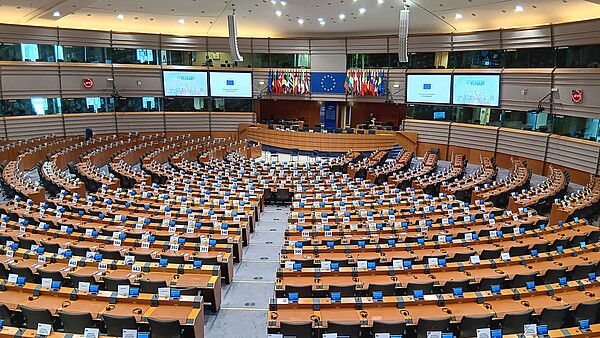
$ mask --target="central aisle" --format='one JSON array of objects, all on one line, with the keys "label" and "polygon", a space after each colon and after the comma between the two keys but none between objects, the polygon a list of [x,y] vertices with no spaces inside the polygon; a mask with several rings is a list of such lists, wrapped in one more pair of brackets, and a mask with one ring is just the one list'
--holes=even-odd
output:
[{"label": "central aisle", "polygon": [[267,337],[266,325],[269,299],[274,297],[274,286],[276,269],[279,265],[279,255],[280,249],[283,244],[285,230],[289,213],[289,206],[267,205],[257,225],[256,230],[251,236],[250,245],[244,249],[243,260],[237,266],[233,283],[229,285],[223,285],[221,310],[216,314],[205,314],[205,338],[216,338]]}]

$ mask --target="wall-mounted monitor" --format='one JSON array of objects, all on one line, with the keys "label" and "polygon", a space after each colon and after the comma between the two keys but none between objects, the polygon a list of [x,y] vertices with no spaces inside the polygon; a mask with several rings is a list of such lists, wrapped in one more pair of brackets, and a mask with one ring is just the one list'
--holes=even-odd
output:
[{"label": "wall-mounted monitor", "polygon": [[450,104],[451,88],[451,74],[407,74],[406,91],[406,103],[420,103],[443,104]]},{"label": "wall-mounted monitor", "polygon": [[500,104],[500,74],[455,74],[453,77],[453,88],[452,103],[455,105],[466,105],[492,107],[498,107]]},{"label": "wall-mounted monitor", "polygon": [[445,120],[446,116],[446,112],[444,111],[435,111],[434,110],[433,115],[434,120]]},{"label": "wall-mounted monitor", "polygon": [[251,98],[253,93],[252,86],[252,72],[225,72],[215,71],[210,73],[210,92],[212,97],[234,97]]},{"label": "wall-mounted monitor", "polygon": [[164,96],[169,97],[204,97],[208,96],[208,77],[207,72],[201,71],[173,71],[169,70],[163,72]]}]

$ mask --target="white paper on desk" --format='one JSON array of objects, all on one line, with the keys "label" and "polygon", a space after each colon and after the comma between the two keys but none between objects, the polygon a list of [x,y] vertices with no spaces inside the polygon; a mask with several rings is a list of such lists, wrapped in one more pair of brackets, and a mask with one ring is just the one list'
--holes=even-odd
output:
[{"label": "white paper on desk", "polygon": [[268,337],[266,338],[282,338],[284,337],[283,334],[268,334]]},{"label": "white paper on desk", "polygon": [[437,267],[438,265],[438,258],[434,257],[430,257],[429,259],[428,257],[428,265],[431,267]]},{"label": "white paper on desk", "polygon": [[81,291],[85,292],[89,292],[90,283],[88,282],[79,282],[78,285],[78,290]]},{"label": "white paper on desk", "polygon": [[502,252],[501,255],[501,259],[504,261],[510,261],[511,257],[510,258],[510,253],[506,252]]},{"label": "white paper on desk", "polygon": [[135,263],[135,256],[127,255],[124,256],[124,261],[126,265],[133,264]]},{"label": "white paper on desk", "polygon": [[367,269],[368,265],[367,261],[363,260],[361,260],[357,262],[357,267],[360,269]]},{"label": "white paper on desk", "polygon": [[524,327],[524,335],[537,335],[537,324],[525,324]]},{"label": "white paper on desk", "polygon": [[390,333],[375,333],[374,337],[377,338],[390,338]]},{"label": "white paper on desk", "polygon": [[402,269],[403,267],[403,260],[401,259],[393,259],[392,263],[394,268],[398,268]]},{"label": "white paper on desk", "polygon": [[129,294],[129,290],[130,286],[128,285],[118,285],[118,289],[117,291],[118,295],[124,296],[128,296]]},{"label": "white paper on desk", "polygon": [[36,336],[49,336],[52,330],[52,324],[38,323],[36,332]]},{"label": "white paper on desk", "polygon": [[473,255],[475,256],[470,256],[470,260],[471,264],[480,264],[480,257],[477,255]]},{"label": "white paper on desk", "polygon": [[99,329],[97,328],[85,328],[84,331],[84,338],[98,338],[99,336]]},{"label": "white paper on desk", "polygon": [[42,277],[41,282],[42,287],[46,287],[50,288],[52,283],[52,278],[43,278]]},{"label": "white paper on desk", "polygon": [[8,282],[12,283],[16,283],[18,278],[18,275],[16,274],[10,273],[8,276]]},{"label": "white paper on desk", "polygon": [[137,333],[138,331],[134,329],[123,329],[122,334],[122,338],[137,338]]},{"label": "white paper on desk", "polygon": [[322,338],[336,338],[338,337],[337,333],[327,333],[322,335]]},{"label": "white paper on desk", "polygon": [[296,261],[286,261],[284,267],[287,269],[293,269],[295,262]]},{"label": "white paper on desk", "polygon": [[442,334],[442,332],[440,331],[427,331],[427,333],[426,337],[429,338],[441,338]]},{"label": "white paper on desk", "polygon": [[321,264],[321,270],[324,271],[330,271],[331,269],[331,261],[322,261]]},{"label": "white paper on desk", "polygon": [[170,296],[170,287],[160,287],[162,288],[158,288],[158,296],[161,297],[169,298]]},{"label": "white paper on desk", "polygon": [[92,236],[93,229],[86,229],[85,231],[85,235],[88,236]]},{"label": "white paper on desk", "polygon": [[478,328],[476,331],[476,337],[479,338],[490,338],[491,336],[491,332],[490,328]]}]

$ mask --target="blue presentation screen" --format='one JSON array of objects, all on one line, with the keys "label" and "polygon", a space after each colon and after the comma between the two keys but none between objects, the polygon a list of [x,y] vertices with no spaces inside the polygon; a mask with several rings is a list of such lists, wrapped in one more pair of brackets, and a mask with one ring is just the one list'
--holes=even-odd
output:
[{"label": "blue presentation screen", "polygon": [[252,73],[248,72],[219,72],[215,71],[210,73],[210,92],[212,97],[244,97],[251,98],[253,93],[252,88]]},{"label": "blue presentation screen", "polygon": [[444,104],[450,104],[451,74],[407,74],[407,82],[406,86],[407,100],[406,98],[407,103],[421,103]]},{"label": "blue presentation screen", "polygon": [[466,105],[481,106],[498,107],[500,104],[500,74],[476,75],[457,75],[455,74],[453,78],[453,105]]},{"label": "blue presentation screen", "polygon": [[165,96],[174,97],[178,96],[191,97],[204,97],[208,96],[208,79],[207,72],[191,71],[163,71],[164,93]]}]

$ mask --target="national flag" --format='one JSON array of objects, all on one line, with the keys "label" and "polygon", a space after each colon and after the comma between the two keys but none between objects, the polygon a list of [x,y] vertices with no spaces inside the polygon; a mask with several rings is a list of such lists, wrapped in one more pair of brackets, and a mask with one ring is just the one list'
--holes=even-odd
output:
[{"label": "national flag", "polygon": [[346,75],[346,79],[344,83],[344,87],[346,91],[347,94],[351,93],[349,85],[349,72],[347,72]]},{"label": "national flag", "polygon": [[311,75],[311,90],[313,93],[336,94],[345,94],[346,92],[344,86],[346,76],[345,72],[338,73],[328,72],[312,72]]},{"label": "national flag", "polygon": [[268,89],[269,93],[272,93],[273,85],[273,71],[271,70],[269,70],[268,79]]}]

